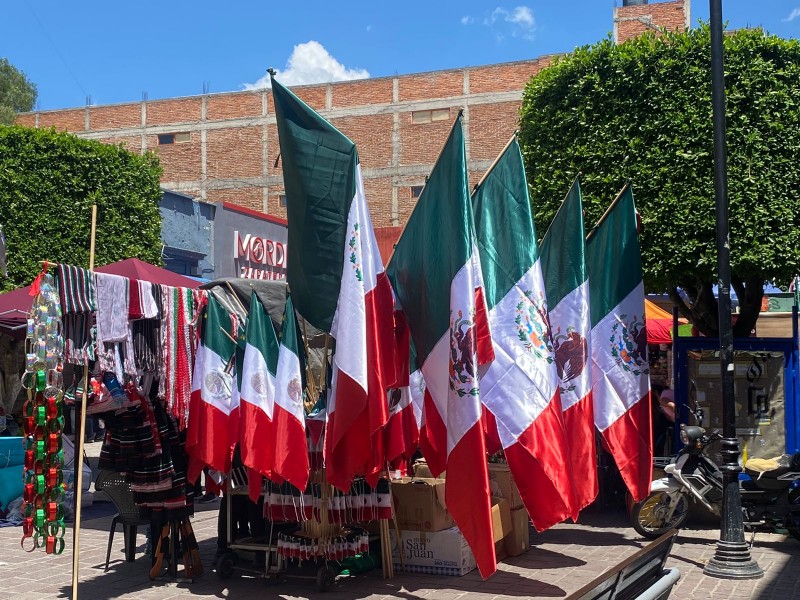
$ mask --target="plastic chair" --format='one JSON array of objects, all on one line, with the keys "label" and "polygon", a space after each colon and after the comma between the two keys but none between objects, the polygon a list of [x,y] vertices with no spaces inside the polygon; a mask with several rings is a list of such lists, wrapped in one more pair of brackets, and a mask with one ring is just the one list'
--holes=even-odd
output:
[{"label": "plastic chair", "polygon": [[144,517],[134,501],[134,497],[131,485],[124,475],[113,471],[101,471],[98,475],[95,485],[95,490],[104,492],[116,507],[117,513],[112,520],[108,544],[105,571],[108,571],[111,551],[115,531],[118,524],[123,525],[126,562],[132,562],[135,558],[135,553],[137,530],[138,525],[150,525],[149,517]]}]

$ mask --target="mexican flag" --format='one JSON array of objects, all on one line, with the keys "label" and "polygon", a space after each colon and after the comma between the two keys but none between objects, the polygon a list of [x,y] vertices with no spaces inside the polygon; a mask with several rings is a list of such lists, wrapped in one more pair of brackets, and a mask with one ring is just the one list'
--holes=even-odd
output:
[{"label": "mexican flag", "polygon": [[283,323],[281,331],[281,341],[277,363],[275,403],[273,417],[274,445],[274,474],[301,490],[305,489],[308,482],[309,472],[301,366],[299,361],[297,323],[291,296],[287,294]]},{"label": "mexican flag", "polygon": [[482,425],[478,367],[493,358],[482,286],[480,263],[475,242],[472,207],[470,201],[461,114],[459,116],[396,247],[387,269],[399,304],[406,316],[424,380],[427,385],[423,410],[423,430],[419,433],[422,450],[434,475],[447,470],[446,505],[471,548],[483,578],[496,571],[495,549],[492,537],[490,494]]},{"label": "mexican flag", "polygon": [[187,428],[186,449],[190,459],[187,473],[188,481],[194,482],[205,465],[222,472],[229,472],[234,447],[238,440],[239,424],[239,405],[232,393],[233,379],[232,372],[235,344],[225,331],[231,335],[235,334],[231,317],[211,293],[202,318],[201,341],[196,351],[190,403],[190,418]]},{"label": "mexican flag", "polygon": [[558,211],[542,241],[541,250],[542,268],[549,308],[551,333],[558,376],[563,414],[570,450],[569,463],[572,468],[575,511],[580,511],[594,501],[598,492],[594,418],[591,394],[591,363],[589,359],[589,341],[591,326],[589,307],[589,287],[585,257],[585,235],[580,184],[576,179]]},{"label": "mexican flag", "polygon": [[495,359],[480,380],[481,400],[494,417],[500,442],[526,508],[537,530],[542,531],[572,516],[573,496],[568,443],[562,415],[558,377],[548,319],[548,305],[521,151],[515,136],[473,193],[477,241],[480,253]]},{"label": "mexican flag", "polygon": [[395,317],[398,335],[397,357],[404,357],[397,367],[403,371],[398,376],[397,388],[390,389],[388,394],[389,408],[389,419],[385,428],[387,461],[392,462],[409,461],[418,449],[422,415],[424,392],[424,381],[416,362],[416,355],[405,318],[402,311],[397,311]]},{"label": "mexican flag", "polygon": [[240,395],[240,454],[243,465],[249,469],[248,483],[251,499],[257,499],[261,491],[261,476],[272,478],[275,451],[273,417],[275,409],[276,379],[278,356],[278,343],[273,324],[262,303],[254,291],[251,296],[250,308],[245,331],[245,347],[239,383]]},{"label": "mexican flag", "polygon": [[595,424],[616,462],[622,477],[636,502],[649,495],[652,469],[652,444],[649,370],[641,260],[637,231],[637,217],[631,188],[627,185],[586,240],[586,251],[591,303],[591,321],[592,391]]},{"label": "mexican flag", "polygon": [[371,484],[375,484],[385,464],[383,429],[388,417],[386,391],[395,380],[393,302],[390,285],[386,277],[371,223],[358,156],[355,144],[273,78],[272,85],[287,202],[288,224],[287,279],[297,311],[316,328],[329,333],[335,340],[332,381],[325,437],[325,453],[328,481],[341,490],[348,491],[353,477],[364,474]]}]

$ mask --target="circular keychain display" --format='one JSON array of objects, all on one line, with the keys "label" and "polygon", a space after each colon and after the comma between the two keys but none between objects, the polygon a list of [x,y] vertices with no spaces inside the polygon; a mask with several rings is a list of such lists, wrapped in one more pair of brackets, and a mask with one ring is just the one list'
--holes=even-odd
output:
[{"label": "circular keychain display", "polygon": [[28,552],[43,548],[47,554],[61,554],[65,549],[64,535],[65,531],[63,506],[64,490],[62,432],[64,424],[63,409],[63,363],[64,341],[62,334],[61,307],[53,276],[47,272],[49,264],[45,263],[43,270],[32,286],[37,291],[27,323],[25,346],[26,358],[26,369],[21,378],[23,387],[27,390],[27,399],[23,406],[23,444],[25,448],[23,510],[24,517],[21,547]]}]

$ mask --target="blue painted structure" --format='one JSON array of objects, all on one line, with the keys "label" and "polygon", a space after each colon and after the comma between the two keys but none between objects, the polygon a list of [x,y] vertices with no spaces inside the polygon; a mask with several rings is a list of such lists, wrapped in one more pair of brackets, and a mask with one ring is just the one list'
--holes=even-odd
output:
[{"label": "blue painted structure", "polygon": [[[279,218],[225,202],[219,203],[208,203],[174,191],[164,190],[159,208],[162,218],[162,257],[166,268],[182,275],[209,280],[221,277],[235,277],[248,275],[254,277],[264,276],[264,271],[274,271],[276,277],[285,277],[285,267],[279,268],[250,260],[254,249],[259,250],[264,243],[271,247],[280,246],[284,258],[288,234],[286,221]],[[237,256],[237,252],[243,250],[245,255]]]},{"label": "blue painted structure", "polygon": [[[784,383],[785,452],[790,453],[800,452],[800,369],[798,351],[800,341],[798,334],[798,308],[795,304],[792,313],[792,338],[734,338],[734,351],[755,351],[783,353],[784,358]],[[688,368],[688,355],[689,351],[710,350],[719,350],[719,338],[697,337],[680,337],[675,330],[673,336],[673,364],[674,386],[677,424],[687,423],[689,414],[686,408],[689,379]],[[674,448],[680,448],[679,427],[675,427]]]}]

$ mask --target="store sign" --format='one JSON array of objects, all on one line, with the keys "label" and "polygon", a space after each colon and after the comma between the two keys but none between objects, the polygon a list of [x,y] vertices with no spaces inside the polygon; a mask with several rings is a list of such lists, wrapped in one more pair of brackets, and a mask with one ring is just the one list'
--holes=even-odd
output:
[{"label": "store sign", "polygon": [[241,234],[237,229],[234,233],[234,260],[239,270],[239,276],[245,278],[274,280],[279,279],[284,279],[286,275],[286,262],[287,256],[285,243],[270,239],[249,234]]}]

